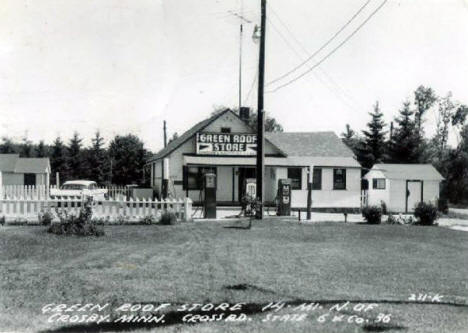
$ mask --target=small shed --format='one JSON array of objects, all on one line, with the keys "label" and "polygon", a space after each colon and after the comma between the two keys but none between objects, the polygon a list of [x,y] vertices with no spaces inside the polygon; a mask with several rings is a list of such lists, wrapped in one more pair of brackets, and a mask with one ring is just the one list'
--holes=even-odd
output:
[{"label": "small shed", "polygon": [[369,185],[367,194],[368,198],[368,205],[379,205],[384,202],[389,212],[413,212],[416,205],[420,202],[429,202],[436,204],[439,198],[440,186],[441,181],[444,179],[438,171],[430,164],[375,164],[369,172],[364,177],[368,182]]},{"label": "small shed", "polygon": [[50,174],[51,170],[49,158],[23,158],[18,155],[20,154],[0,154],[0,186],[11,185],[31,186],[44,185],[49,185]]}]

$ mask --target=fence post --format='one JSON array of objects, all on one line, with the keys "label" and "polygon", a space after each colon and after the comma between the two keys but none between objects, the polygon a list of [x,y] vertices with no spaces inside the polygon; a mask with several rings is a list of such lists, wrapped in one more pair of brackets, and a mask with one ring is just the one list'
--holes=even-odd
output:
[{"label": "fence post", "polygon": [[187,198],[184,198],[184,218],[185,222],[189,222],[192,221],[192,201],[189,197],[185,197]]}]

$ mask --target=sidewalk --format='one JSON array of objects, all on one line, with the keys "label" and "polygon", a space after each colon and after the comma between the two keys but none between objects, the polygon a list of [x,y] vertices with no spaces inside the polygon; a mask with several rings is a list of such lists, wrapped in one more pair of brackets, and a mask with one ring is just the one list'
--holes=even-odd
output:
[{"label": "sidewalk", "polygon": [[[330,213],[312,212],[310,221],[306,219],[306,212],[301,212],[301,223],[308,223],[331,222],[345,223],[344,214],[340,213]],[[437,220],[439,226],[461,231],[468,231],[468,219],[448,217],[443,216]],[[226,221],[236,219],[240,212],[240,207],[218,207],[217,212],[217,220]],[[347,223],[362,223],[364,220],[361,214],[348,214],[347,219]],[[203,221],[203,211],[201,207],[199,207],[194,210],[195,213],[193,217],[195,221]],[[451,209],[449,210],[455,212],[458,214],[468,214],[468,209]],[[272,216],[276,216],[274,209],[267,210],[265,215]],[[297,221],[298,221],[298,211],[293,211],[291,217]],[[381,220],[385,221],[387,217],[386,216]],[[403,214],[407,216],[412,214]]]}]

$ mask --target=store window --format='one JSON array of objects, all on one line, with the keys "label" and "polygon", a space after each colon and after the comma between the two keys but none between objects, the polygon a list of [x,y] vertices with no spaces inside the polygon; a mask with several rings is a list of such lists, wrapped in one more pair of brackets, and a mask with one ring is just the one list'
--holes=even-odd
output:
[{"label": "store window", "polygon": [[346,188],[346,169],[334,169],[333,172],[333,186],[334,190],[345,190]]},{"label": "store window", "polygon": [[314,167],[313,172],[313,176],[312,189],[315,190],[321,190],[322,188],[322,168],[318,168]]},{"label": "store window", "polygon": [[208,167],[188,166],[184,166],[183,173],[184,180],[183,181],[184,186],[184,190],[201,190],[203,187],[203,178],[204,174],[208,173],[212,173],[216,174],[216,167]]},{"label": "store window", "polygon": [[301,189],[302,187],[302,168],[288,168],[288,172],[287,176],[292,182],[291,187],[293,190],[296,189]]},{"label": "store window", "polygon": [[385,189],[386,187],[386,183],[384,178],[374,178],[373,181],[373,189]]}]

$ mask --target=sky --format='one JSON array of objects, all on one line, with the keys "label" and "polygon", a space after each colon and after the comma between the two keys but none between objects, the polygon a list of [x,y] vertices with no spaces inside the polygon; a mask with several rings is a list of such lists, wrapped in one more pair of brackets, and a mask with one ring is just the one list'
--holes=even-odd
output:
[{"label": "sky", "polygon": [[[243,16],[244,31],[242,42],[242,98],[244,106],[256,107],[258,55],[258,44],[251,38],[255,24],[259,24],[260,0],[0,0],[0,137],[7,136],[19,140],[24,137],[36,142],[40,140],[50,143],[58,136],[67,142],[76,130],[87,144],[98,129],[108,141],[115,135],[132,133],[138,135],[149,150],[158,151],[163,145],[162,122],[166,119],[169,136],[176,132],[180,134],[209,115],[217,106],[238,107],[240,23]],[[377,100],[388,123],[393,119],[406,99],[412,100],[414,90],[420,85],[432,87],[440,97],[451,91],[456,102],[468,104],[468,0],[388,0],[363,27],[329,57],[325,56],[348,37],[385,0],[268,0],[266,39],[266,83],[274,80],[298,65],[323,46],[363,6],[362,10],[335,39],[304,66],[285,79],[266,86],[265,109],[268,115],[276,118],[286,131],[334,131],[339,135],[348,123],[356,131],[362,130],[370,118],[368,114]],[[426,133],[430,137],[434,132],[437,107],[428,112],[425,123]],[[274,88],[307,71],[319,61],[319,66],[287,86],[273,92]],[[456,139],[452,132],[450,142],[455,145]]]}]

